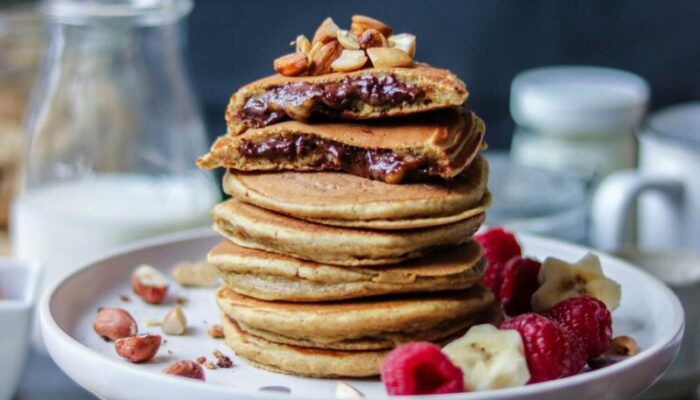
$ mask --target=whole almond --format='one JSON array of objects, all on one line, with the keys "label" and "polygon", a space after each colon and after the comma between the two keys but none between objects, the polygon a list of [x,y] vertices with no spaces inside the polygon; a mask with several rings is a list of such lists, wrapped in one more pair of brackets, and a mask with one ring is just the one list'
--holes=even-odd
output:
[{"label": "whole almond", "polygon": [[368,29],[374,29],[380,32],[386,37],[391,36],[393,31],[388,25],[376,19],[369,17],[361,15],[353,15],[351,19],[351,26],[350,31],[356,35],[356,36],[360,37],[363,32]]},{"label": "whole almond", "polygon": [[341,54],[331,65],[332,69],[336,71],[344,72],[348,72],[357,70],[363,67],[367,63],[367,58],[363,50],[352,50],[344,49]]},{"label": "whole almond", "polygon": [[412,66],[413,62],[412,58],[407,54],[399,49],[391,48],[378,47],[376,48],[370,48],[366,50],[367,54],[371,61],[374,67],[408,67]]},{"label": "whole almond", "polygon": [[393,35],[388,38],[389,46],[403,51],[407,53],[411,58],[415,58],[416,44],[416,39],[414,35],[406,33],[401,34]]},{"label": "whole almond", "polygon": [[313,62],[309,70],[309,75],[322,75],[332,72],[331,64],[339,57],[343,50],[343,48],[336,40],[325,44],[313,55]]},{"label": "whole almond", "polygon": [[371,48],[376,47],[388,47],[388,42],[384,35],[377,30],[372,28],[371,28],[364,31],[360,36],[358,40],[359,46],[363,49]]},{"label": "whole almond", "polygon": [[158,351],[161,344],[161,337],[158,335],[141,335],[117,339],[115,342],[115,350],[121,357],[133,363],[140,363],[148,361],[154,357]]},{"label": "whole almond", "polygon": [[121,338],[137,335],[138,330],[136,322],[128,312],[119,308],[104,308],[99,311],[93,323],[93,328],[97,334],[101,336],[107,340],[114,341]]},{"label": "whole almond", "polygon": [[312,42],[313,44],[318,43],[326,44],[327,43],[336,40],[337,32],[339,28],[332,18],[329,17],[325,19],[317,29],[313,37]]},{"label": "whole almond", "polygon": [[203,368],[199,364],[194,361],[188,360],[181,360],[173,363],[163,370],[164,373],[177,376],[205,381],[205,373]]},{"label": "whole almond", "polygon": [[308,68],[308,58],[306,54],[297,52],[298,53],[291,53],[274,60],[273,65],[275,71],[284,76],[297,76],[305,72]]}]

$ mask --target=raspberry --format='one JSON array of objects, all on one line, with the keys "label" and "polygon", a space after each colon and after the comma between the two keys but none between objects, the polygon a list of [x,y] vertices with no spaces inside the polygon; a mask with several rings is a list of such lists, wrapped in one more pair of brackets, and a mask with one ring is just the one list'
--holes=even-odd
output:
[{"label": "raspberry", "polygon": [[500,302],[500,290],[503,279],[503,269],[507,261],[516,256],[521,256],[521,249],[514,235],[500,227],[496,227],[483,232],[474,236],[474,239],[484,248],[484,256],[487,261],[487,269],[481,281],[481,283],[490,288]]},{"label": "raspberry", "polygon": [[533,311],[531,305],[531,298],[533,294],[539,287],[538,275],[541,267],[541,263],[532,259],[518,257],[514,257],[507,262],[503,270],[503,281],[500,290],[500,298],[503,309],[509,316],[515,316]]},{"label": "raspberry", "polygon": [[574,375],[580,372],[586,363],[585,353],[581,344],[576,337],[549,319],[541,315],[533,313],[527,313],[500,324],[499,329],[512,329],[518,331],[522,338],[529,371],[531,376],[529,383],[537,383]]},{"label": "raspberry", "polygon": [[554,321],[580,339],[586,352],[588,360],[599,356],[608,350],[612,341],[612,319],[611,314],[603,302],[595,298],[588,296],[580,296],[561,301],[542,314]]},{"label": "raspberry", "polygon": [[456,393],[464,391],[463,372],[451,362],[438,346],[427,342],[416,342],[399,346],[387,355],[384,360],[381,373],[382,379],[389,395],[406,395]]}]

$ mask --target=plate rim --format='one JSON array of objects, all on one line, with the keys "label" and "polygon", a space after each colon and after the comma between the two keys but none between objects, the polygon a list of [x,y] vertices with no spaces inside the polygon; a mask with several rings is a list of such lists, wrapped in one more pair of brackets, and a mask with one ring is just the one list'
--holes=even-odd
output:
[{"label": "plate rim", "polygon": [[[670,301],[673,309],[674,321],[668,333],[637,356],[599,370],[595,370],[569,377],[531,385],[489,391],[434,395],[400,396],[405,399],[436,400],[468,400],[477,395],[479,399],[490,400],[557,391],[567,387],[593,383],[600,378],[619,373],[632,366],[649,360],[665,348],[679,345],[685,326],[684,313],[681,303],[673,291],[652,275],[628,262],[605,252],[578,245],[526,233],[516,232],[516,236],[527,246],[542,247],[555,247],[564,252],[583,253],[589,251],[613,260],[625,269],[643,277]],[[107,367],[122,369],[128,372],[133,372],[135,367],[131,364],[126,364],[97,352],[85,346],[60,327],[51,313],[51,305],[56,291],[67,281],[97,264],[118,256],[156,246],[172,244],[177,242],[199,240],[219,237],[209,228],[199,228],[158,236],[124,245],[81,264],[79,268],[51,285],[49,289],[41,298],[39,312],[42,336],[50,335],[69,351],[81,353],[85,357],[96,357],[107,363]],[[207,389],[224,394],[232,395],[239,394],[251,399],[268,400],[282,398],[279,394],[243,391],[223,385],[208,385]],[[148,373],[148,378],[156,380],[163,384],[190,388],[203,382],[183,379],[163,374]],[[284,394],[284,399],[293,400],[304,400],[307,398],[292,394]],[[386,399],[386,397],[368,398],[368,400]],[[55,359],[52,349],[49,349],[50,356]],[[84,384],[76,381],[80,386]]]}]

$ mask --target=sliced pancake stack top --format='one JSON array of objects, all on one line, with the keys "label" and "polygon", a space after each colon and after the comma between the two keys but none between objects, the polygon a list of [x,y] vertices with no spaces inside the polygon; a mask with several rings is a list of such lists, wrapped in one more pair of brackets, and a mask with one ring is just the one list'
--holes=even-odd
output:
[{"label": "sliced pancake stack top", "polygon": [[368,17],[354,15],[350,31],[340,30],[329,18],[322,23],[311,42],[300,36],[296,40],[297,51],[274,61],[278,74],[244,86],[233,95],[226,113],[228,130],[197,163],[203,168],[227,168],[222,187],[231,198],[214,207],[214,229],[226,239],[210,251],[207,260],[218,268],[224,284],[216,293],[228,345],[240,356],[259,368],[291,374],[318,377],[360,377],[378,375],[384,355],[399,344],[414,341],[447,342],[478,322],[495,322],[503,317],[490,291],[479,284],[485,268],[481,247],[470,238],[480,226],[491,200],[487,189],[488,165],[479,153],[484,147],[484,122],[464,107],[468,92],[464,84],[449,71],[412,62],[416,39],[408,34],[394,35],[387,25]]}]

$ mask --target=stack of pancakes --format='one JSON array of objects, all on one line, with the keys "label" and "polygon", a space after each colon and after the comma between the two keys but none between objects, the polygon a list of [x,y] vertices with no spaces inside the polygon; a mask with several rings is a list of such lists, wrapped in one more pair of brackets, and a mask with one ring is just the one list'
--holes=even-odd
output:
[{"label": "stack of pancakes", "polygon": [[484,126],[480,119],[463,107],[468,93],[463,83],[448,71],[421,65],[411,68],[370,68],[355,72],[298,77],[273,76],[241,88],[232,98],[227,114],[229,132],[217,140],[210,152],[197,161],[202,168],[226,167],[223,188],[232,198],[214,207],[214,229],[226,239],[210,251],[208,261],[217,267],[225,285],[216,294],[228,345],[249,363],[271,371],[315,377],[361,377],[378,375],[383,356],[395,346],[412,341],[447,342],[476,323],[498,321],[502,316],[491,292],[478,283],[485,270],[481,247],[470,238],[480,226],[491,200],[487,189],[488,165],[482,157]]}]

